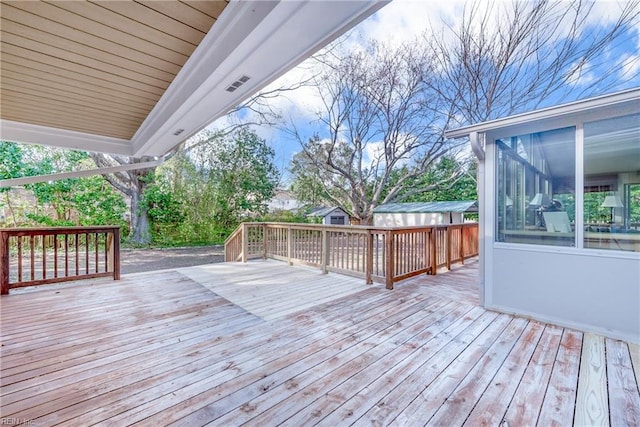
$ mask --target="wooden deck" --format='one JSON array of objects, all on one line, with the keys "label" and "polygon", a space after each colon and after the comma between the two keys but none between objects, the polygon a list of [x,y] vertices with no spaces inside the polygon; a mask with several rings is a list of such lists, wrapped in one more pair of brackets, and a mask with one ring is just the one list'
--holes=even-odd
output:
[{"label": "wooden deck", "polygon": [[83,284],[49,286],[35,290],[21,289],[1,298],[2,366],[1,416],[3,425],[24,422],[37,426],[66,425],[230,426],[383,425],[503,425],[512,426],[590,425],[640,426],[640,355],[638,346],[512,316],[486,311],[477,306],[475,262],[434,277],[422,276],[398,283],[393,291],[334,274],[323,276],[317,271],[293,267],[274,261],[253,261],[246,264],[225,264],[124,276],[120,283],[99,278]]}]

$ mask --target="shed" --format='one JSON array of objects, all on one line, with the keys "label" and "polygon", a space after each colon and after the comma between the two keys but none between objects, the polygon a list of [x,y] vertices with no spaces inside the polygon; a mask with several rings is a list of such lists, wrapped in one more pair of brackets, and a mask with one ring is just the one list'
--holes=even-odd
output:
[{"label": "shed", "polygon": [[396,203],[389,203],[378,206],[374,210],[374,226],[396,227],[425,225],[454,224],[464,223],[464,213],[478,213],[478,207],[477,201],[452,201],[430,202]]},{"label": "shed", "polygon": [[471,146],[479,160],[478,173],[480,220],[479,225],[480,279],[481,299],[485,308],[524,316],[632,342],[640,341],[640,87],[624,91],[490,121],[447,132],[449,138],[469,138]]},{"label": "shed", "polygon": [[349,216],[344,210],[339,207],[321,207],[312,209],[307,216],[317,218],[321,218],[321,223],[327,225],[349,225]]}]

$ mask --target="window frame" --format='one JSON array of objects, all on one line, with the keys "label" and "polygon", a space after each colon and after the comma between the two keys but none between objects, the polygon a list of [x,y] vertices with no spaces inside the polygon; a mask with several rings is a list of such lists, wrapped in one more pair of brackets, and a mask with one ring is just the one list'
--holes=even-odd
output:
[{"label": "window frame", "polygon": [[[491,205],[491,219],[485,223],[488,230],[492,230],[490,234],[490,241],[494,248],[507,248],[559,253],[593,255],[617,258],[640,258],[640,252],[611,249],[589,248],[584,246],[584,184],[585,180],[584,171],[584,124],[586,123],[637,114],[637,111],[623,109],[603,112],[592,111],[578,118],[579,114],[561,119],[551,120],[543,120],[538,122],[522,123],[516,125],[488,130],[483,134],[486,142],[486,157],[492,159],[493,165],[491,175],[487,175],[487,183],[491,183],[491,187],[484,202]],[[574,246],[558,246],[541,243],[533,244],[498,241],[498,202],[499,180],[498,141],[523,135],[555,130],[570,127],[575,127],[574,149],[575,165],[575,175],[574,179],[575,195]]]}]

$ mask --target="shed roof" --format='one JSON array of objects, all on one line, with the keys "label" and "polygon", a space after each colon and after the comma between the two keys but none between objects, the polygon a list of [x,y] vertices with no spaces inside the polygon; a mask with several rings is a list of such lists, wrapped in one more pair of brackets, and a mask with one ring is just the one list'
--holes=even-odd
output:
[{"label": "shed roof", "polygon": [[332,213],[337,210],[339,210],[346,215],[348,215],[344,210],[339,207],[334,206],[332,207],[327,207],[313,208],[308,214],[308,216],[323,217],[324,217]]},{"label": "shed roof", "polygon": [[477,201],[470,200],[472,201],[452,201],[430,202],[396,203],[391,203],[380,205],[374,209],[374,213],[429,213],[452,212],[478,212],[478,206]]}]

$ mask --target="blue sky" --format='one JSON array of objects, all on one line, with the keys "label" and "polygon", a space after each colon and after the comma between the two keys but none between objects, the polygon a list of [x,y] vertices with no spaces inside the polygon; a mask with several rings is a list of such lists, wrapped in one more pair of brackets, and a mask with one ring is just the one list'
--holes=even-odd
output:
[{"label": "blue sky", "polygon": [[[343,44],[349,48],[358,48],[363,40],[374,39],[393,44],[411,40],[425,31],[440,30],[445,23],[454,26],[460,21],[464,7],[464,1],[458,0],[439,1],[435,0],[409,1],[395,0],[343,37]],[[575,97],[579,98],[580,87],[585,87],[597,76],[609,69],[613,63],[621,64],[626,73],[617,75],[615,91],[640,85],[638,74],[640,67],[640,22],[622,39],[602,52],[601,60],[587,65],[582,75],[571,83],[577,89]],[[320,100],[312,88],[305,88],[274,101],[274,106],[287,119],[293,121],[298,129],[309,138],[313,133],[312,123],[317,117],[317,111],[321,109]],[[275,163],[283,172],[286,185],[288,178],[286,169],[293,155],[300,150],[299,144],[289,135],[275,127],[261,127],[255,129],[276,151]],[[612,24],[616,11],[621,7],[617,0],[597,0],[587,20],[594,32],[607,28]],[[270,87],[277,87],[297,80],[307,73],[310,66],[307,62],[294,69],[277,81]],[[570,5],[566,0],[560,4]],[[611,92],[610,88],[602,92]],[[482,2],[484,7],[489,2]]]}]

